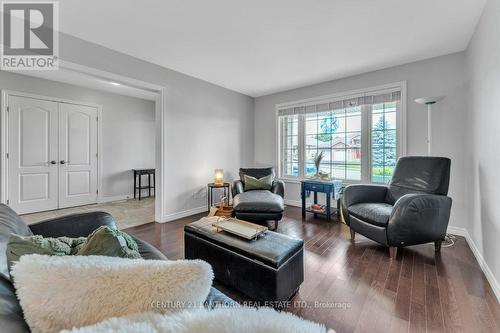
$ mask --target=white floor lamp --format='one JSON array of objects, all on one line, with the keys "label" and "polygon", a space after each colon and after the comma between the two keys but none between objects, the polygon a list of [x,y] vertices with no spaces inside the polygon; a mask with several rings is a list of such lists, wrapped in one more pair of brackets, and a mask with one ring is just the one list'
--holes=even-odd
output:
[{"label": "white floor lamp", "polygon": [[446,97],[444,96],[433,96],[431,97],[426,97],[415,99],[415,102],[420,104],[427,105],[427,144],[428,156],[431,156],[431,143],[432,127],[431,110],[431,106],[436,103],[444,99]]},{"label": "white floor lamp", "polygon": [[[444,99],[446,96],[434,96],[430,97],[426,97],[415,99],[415,102],[423,105],[427,105],[427,144],[428,156],[431,156],[431,146],[432,124],[431,113],[432,109],[432,105]],[[451,235],[447,233],[445,237],[445,241],[442,247],[450,247],[454,245],[455,236]]]}]

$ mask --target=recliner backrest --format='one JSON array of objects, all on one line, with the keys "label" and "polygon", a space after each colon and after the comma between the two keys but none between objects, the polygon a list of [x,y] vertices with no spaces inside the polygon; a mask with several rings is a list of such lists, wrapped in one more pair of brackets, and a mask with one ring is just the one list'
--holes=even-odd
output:
[{"label": "recliner backrest", "polygon": [[272,175],[274,180],[275,176],[275,168],[273,167],[269,167],[267,168],[240,168],[239,171],[240,180],[244,183],[244,175],[246,175],[259,179],[266,176],[271,175]]},{"label": "recliner backrest", "polygon": [[386,201],[392,205],[403,195],[411,193],[424,193],[442,195],[447,195],[449,186],[451,162],[450,158],[440,157],[409,156],[405,157],[401,157],[398,161],[387,192]]}]

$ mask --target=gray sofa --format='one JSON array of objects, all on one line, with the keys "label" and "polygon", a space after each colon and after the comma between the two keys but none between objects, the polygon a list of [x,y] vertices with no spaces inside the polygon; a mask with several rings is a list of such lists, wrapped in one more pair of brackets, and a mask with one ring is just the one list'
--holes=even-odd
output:
[{"label": "gray sofa", "polygon": [[[233,207],[236,218],[249,221],[258,222],[262,222],[271,220],[275,221],[275,230],[278,226],[278,222],[282,217],[284,209],[284,182],[275,178],[275,170],[273,166],[268,168],[240,168],[239,172],[240,180],[235,180],[232,187],[233,203]],[[248,175],[258,179],[272,174],[274,179],[271,190],[253,190],[245,191],[244,176]]]},{"label": "gray sofa", "polygon": [[447,196],[449,184],[451,159],[440,157],[413,157],[403,157],[398,160],[391,182],[388,186],[368,185],[351,185],[346,187],[343,195],[341,208],[345,222],[350,228],[352,241],[354,241],[356,232],[381,244],[389,247],[391,259],[396,256],[398,247],[434,242],[436,251],[440,251],[442,241],[445,237],[449,219],[452,202],[451,198]]},{"label": "gray sofa", "polygon": [[[100,226],[106,225],[112,228],[116,228],[115,222],[110,214],[103,212],[95,212],[71,215],[41,222],[34,224],[28,226],[15,212],[6,205],[0,204],[0,331],[12,333],[25,333],[30,332],[29,328],[24,319],[22,309],[16,296],[14,287],[11,282],[7,267],[6,256],[6,244],[11,233],[23,235],[29,235],[38,234],[47,237],[59,237],[63,236],[72,237],[78,237],[87,236],[94,230]],[[166,257],[154,247],[148,243],[137,238],[134,238],[138,245],[141,256],[146,259],[166,260]],[[233,306],[238,304],[217,290],[212,288],[210,293],[205,303],[205,307],[212,308],[218,304]]]}]

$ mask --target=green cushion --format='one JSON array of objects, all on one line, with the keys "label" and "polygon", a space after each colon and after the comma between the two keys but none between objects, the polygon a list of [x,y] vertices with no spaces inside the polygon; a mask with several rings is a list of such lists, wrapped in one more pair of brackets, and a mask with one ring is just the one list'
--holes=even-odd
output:
[{"label": "green cushion", "polygon": [[23,236],[15,234],[11,234],[8,241],[6,249],[7,261],[9,272],[13,263],[19,260],[22,255],[29,254],[63,255],[69,255],[76,254],[77,252],[82,246],[87,239],[86,237],[74,238],[65,237],[55,238],[45,238],[41,235],[27,236]]},{"label": "green cushion", "polygon": [[258,179],[257,178],[246,175],[244,175],[244,185],[245,191],[252,190],[271,190],[273,181],[273,175],[269,175]]},{"label": "green cushion", "polygon": [[7,261],[9,272],[13,263],[19,260],[22,255],[31,254],[60,255],[99,255],[128,258],[140,258],[137,243],[127,234],[121,231],[104,226],[101,226],[87,237],[73,238],[66,237],[52,238],[45,238],[41,235],[29,236],[23,236],[11,234],[7,244]]},{"label": "green cushion", "polygon": [[76,255],[100,255],[116,257],[131,258],[140,258],[137,243],[127,234],[121,231],[104,226],[97,228],[92,234],[89,235],[87,240],[76,253]]}]

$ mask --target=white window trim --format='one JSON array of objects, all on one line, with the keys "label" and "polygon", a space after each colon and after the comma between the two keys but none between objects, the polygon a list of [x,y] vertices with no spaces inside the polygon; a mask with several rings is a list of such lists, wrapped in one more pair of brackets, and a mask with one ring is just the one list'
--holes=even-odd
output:
[{"label": "white window trim", "polygon": [[[305,99],[277,104],[275,106],[275,110],[276,148],[276,158],[277,174],[280,179],[286,182],[293,183],[298,183],[302,180],[309,179],[304,177],[282,176],[281,154],[281,138],[279,110],[291,106],[297,107],[304,106],[311,103],[318,103],[324,100],[341,99],[345,99],[357,95],[380,91],[388,89],[399,89],[401,92],[401,106],[397,122],[397,157],[406,156],[407,152],[407,81],[400,81],[387,84],[375,86],[332,94],[319,96]],[[347,184],[352,183],[361,183],[368,178],[370,183],[372,182],[369,176],[369,167],[371,164],[371,149],[368,143],[371,142],[371,131],[367,131],[368,135],[366,135],[364,140],[365,145],[362,145],[362,154],[365,153],[368,159],[367,168],[362,169],[361,181],[346,180],[342,181]],[[305,140],[303,133],[303,129],[299,128],[299,140]],[[371,119],[371,114],[365,118],[367,123],[361,126],[369,126]],[[302,154],[301,149],[298,155]]]}]

